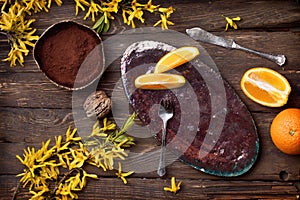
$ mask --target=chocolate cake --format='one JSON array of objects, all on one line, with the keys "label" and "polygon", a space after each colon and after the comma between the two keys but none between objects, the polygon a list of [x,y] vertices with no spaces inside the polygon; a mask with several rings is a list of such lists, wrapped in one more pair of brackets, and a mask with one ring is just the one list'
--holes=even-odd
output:
[{"label": "chocolate cake", "polygon": [[[161,127],[162,122],[157,113],[161,99],[167,96],[172,99],[174,106],[174,117],[168,122],[167,133],[167,148],[178,155],[179,159],[184,162],[197,169],[209,174],[228,177],[241,175],[248,171],[253,165],[257,157],[259,149],[259,141],[255,126],[252,117],[244,104],[229,84],[213,69],[201,62],[199,57],[167,73],[182,74],[187,79],[187,84],[180,88],[169,90],[150,90],[136,89],[134,85],[134,80],[140,75],[147,73],[152,73],[155,65],[163,55],[174,49],[174,47],[164,43],[152,41],[143,41],[132,44],[124,53],[121,62],[122,79],[126,94],[133,108],[137,113],[141,121],[151,129],[151,125]],[[156,137],[160,140],[161,132],[159,132]],[[155,131],[158,127],[152,127]]]}]

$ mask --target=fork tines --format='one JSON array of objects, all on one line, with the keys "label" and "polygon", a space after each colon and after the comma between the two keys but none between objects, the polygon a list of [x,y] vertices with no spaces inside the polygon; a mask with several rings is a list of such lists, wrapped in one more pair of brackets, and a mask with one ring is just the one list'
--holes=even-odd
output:
[{"label": "fork tines", "polygon": [[173,109],[173,100],[172,102],[170,98],[163,98],[161,101],[161,105],[166,109],[164,110],[169,110]]}]

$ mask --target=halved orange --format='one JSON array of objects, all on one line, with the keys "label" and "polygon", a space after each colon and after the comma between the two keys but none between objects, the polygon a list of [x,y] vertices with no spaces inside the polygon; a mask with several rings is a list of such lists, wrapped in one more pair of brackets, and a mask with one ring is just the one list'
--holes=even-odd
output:
[{"label": "halved orange", "polygon": [[198,54],[199,56],[199,51],[196,47],[192,47],[189,46],[185,47],[178,48],[168,53],[162,57],[156,65],[154,71],[154,73],[161,73],[177,67],[185,63],[190,61],[196,57]]},{"label": "halved orange", "polygon": [[286,78],[279,73],[271,69],[262,67],[258,67],[256,68],[252,68],[245,72],[241,80],[240,86],[243,92],[252,100],[262,105],[272,107],[278,107],[282,106],[287,103],[288,97],[290,93],[291,89],[290,85]]},{"label": "halved orange", "polygon": [[166,89],[171,89],[180,87],[184,85],[185,83],[185,79],[183,76],[174,74],[162,73],[156,74],[153,73],[149,74],[145,74],[140,76],[135,79],[135,84],[136,88],[145,89],[159,90]]}]

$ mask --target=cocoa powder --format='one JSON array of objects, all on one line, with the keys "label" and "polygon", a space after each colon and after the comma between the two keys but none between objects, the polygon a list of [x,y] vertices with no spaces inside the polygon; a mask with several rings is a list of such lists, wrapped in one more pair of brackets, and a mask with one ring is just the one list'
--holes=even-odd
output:
[{"label": "cocoa powder", "polygon": [[[61,86],[73,89],[73,87],[79,88],[88,84],[99,76],[103,69],[103,52],[100,44],[101,40],[95,33],[87,27],[73,22],[68,21],[56,24],[43,34],[39,41],[36,44],[34,54],[36,60],[40,68],[49,79]],[[80,77],[76,77],[78,72],[80,68]]]}]

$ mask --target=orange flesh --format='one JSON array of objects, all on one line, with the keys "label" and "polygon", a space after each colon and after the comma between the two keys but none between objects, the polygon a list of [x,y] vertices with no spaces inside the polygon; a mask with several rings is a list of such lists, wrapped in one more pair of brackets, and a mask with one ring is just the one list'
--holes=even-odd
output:
[{"label": "orange flesh", "polygon": [[176,49],[168,53],[159,60],[155,67],[154,72],[155,73],[160,73],[165,72],[169,70],[173,69],[195,58],[199,53],[198,49],[194,47],[181,47],[183,48]]},{"label": "orange flesh", "polygon": [[159,73],[170,70],[171,69],[173,69],[187,62],[189,62],[181,56],[174,54],[168,59],[164,60],[163,64],[158,64],[155,69],[155,73]]},{"label": "orange flesh", "polygon": [[146,89],[155,89],[153,90],[162,89],[168,89],[180,87],[184,85],[185,83],[185,78],[181,76],[172,74],[144,74],[146,75],[142,75],[136,79],[135,84],[135,85],[137,88]]},{"label": "orange flesh", "polygon": [[284,83],[281,79],[274,75],[269,73],[261,72],[257,72],[253,73],[250,73],[248,77],[254,80],[261,81],[269,84],[270,85],[271,85],[279,90],[285,91],[286,87]]},{"label": "orange flesh", "polygon": [[246,90],[248,91],[250,95],[254,96],[257,100],[263,101],[269,103],[276,103],[276,102],[272,96],[266,91],[248,82],[245,82],[244,87],[245,85]]}]

